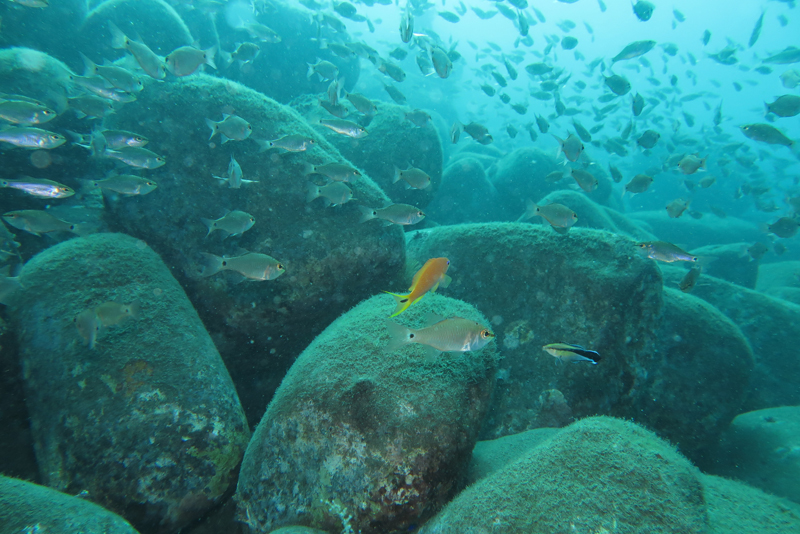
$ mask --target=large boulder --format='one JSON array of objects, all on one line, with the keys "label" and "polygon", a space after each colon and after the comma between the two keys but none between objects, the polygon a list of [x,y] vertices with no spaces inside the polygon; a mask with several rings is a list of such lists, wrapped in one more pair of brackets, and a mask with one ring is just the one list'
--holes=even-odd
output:
[{"label": "large boulder", "polygon": [[[420,344],[410,345],[391,353],[384,351],[389,337],[385,322],[394,308],[394,300],[386,294],[367,299],[332,323],[299,357],[283,381],[254,434],[243,461],[237,493],[241,520],[261,534],[283,525],[303,525],[334,532],[345,530],[368,534],[404,530],[427,519],[456,493],[489,403],[498,357],[493,341],[478,352],[442,354],[431,358]],[[411,307],[397,319],[413,328],[421,327],[424,314],[431,311],[444,316],[458,316],[489,324],[471,304],[435,295]]]},{"label": "large boulder", "polygon": [[538,446],[559,433],[559,428],[538,428],[492,440],[480,441],[476,443],[472,453],[468,475],[467,484],[470,485],[502,469],[509,464],[515,461],[532,449]]},{"label": "large boulder", "polygon": [[[155,533],[178,530],[214,506],[232,486],[250,433],[232,382],[217,351],[185,294],[158,256],[141,241],[121,234],[97,234],[57,244],[29,260],[19,276],[23,289],[16,291],[8,308],[18,339],[28,411],[42,480],[47,485],[72,494],[88,491],[88,498],[123,516],[137,526]],[[103,315],[106,327],[100,330],[93,349],[88,342],[100,325],[93,309],[112,300],[119,305],[139,302],[138,319],[127,318],[120,308]]]},{"label": "large boulder", "polygon": [[[748,341],[753,352],[755,363],[744,405],[740,410],[749,411],[776,406],[800,405],[800,360],[794,340],[800,338],[800,306],[731,283],[711,276],[701,275],[691,294],[708,302],[730,319],[737,326]],[[683,269],[663,264],[664,286],[676,287],[687,271]]]},{"label": "large boulder", "polygon": [[137,534],[136,530],[124,519],[100,506],[81,498],[68,495],[55,490],[26,481],[0,476],[0,534],[38,533],[43,532],[51,534],[72,534],[78,532],[89,534]]},{"label": "large boulder", "polygon": [[717,465],[712,469],[715,474],[737,479],[772,494],[800,503],[800,406],[785,406],[743,413],[735,418],[726,432],[720,444],[717,459]]},{"label": "large boulder", "polygon": [[[228,364],[250,421],[257,422],[287,367],[311,340],[341,312],[384,286],[401,271],[404,260],[403,233],[398,226],[384,226],[375,221],[359,224],[360,213],[353,202],[326,209],[321,198],[306,203],[309,179],[322,184],[320,176],[303,176],[305,163],[347,162],[335,148],[313,130],[295,111],[235,82],[200,74],[173,82],[148,84],[137,101],[122,107],[109,121],[109,126],[134,131],[151,139],[148,148],[167,157],[165,166],[150,172],[160,188],[146,196],[110,203],[110,221],[117,228],[146,241],[156,249],[181,278]],[[239,255],[242,249],[267,254],[283,263],[287,272],[273,281],[240,283],[224,274],[195,280],[200,253]],[[316,142],[308,151],[296,153],[274,149],[260,153],[253,139],[220,143],[219,136],[210,141],[205,119],[221,120],[222,112],[235,113],[252,124],[251,138],[274,140],[288,134],[305,135]],[[222,238],[219,231],[210,236],[200,218],[217,219],[228,210],[241,210],[255,217],[255,225],[239,237]],[[359,202],[376,208],[389,200],[368,176],[364,176],[350,186]],[[225,176],[232,155],[239,162],[245,179],[257,181],[234,190],[211,176]]]},{"label": "large boulder", "polygon": [[784,261],[782,262],[761,264],[759,267],[756,289],[773,297],[789,301],[800,306],[800,261]]},{"label": "large boulder", "polygon": [[691,249],[691,254],[699,257],[703,263],[703,274],[713,276],[747,288],[754,289],[759,275],[759,262],[751,257],[747,250],[752,245],[747,243],[732,243],[723,245],[708,245]]},{"label": "large boulder", "polygon": [[658,431],[660,436],[676,444],[682,452],[703,468],[715,459],[715,448],[721,434],[740,411],[749,390],[750,377],[754,367],[753,355],[747,342],[738,327],[706,301],[670,288],[664,288],[664,314],[658,333],[657,348],[645,364],[649,371],[634,402],[639,414],[636,421]]},{"label": "large boulder", "polygon": [[425,534],[496,532],[500,533],[541,532],[574,532],[663,533],[706,534],[708,521],[699,471],[668,444],[635,424],[607,417],[592,417],[575,423],[526,453],[506,467],[475,483],[460,494],[420,531]]},{"label": "large boulder", "polygon": [[[645,394],[641,388],[650,372],[650,356],[656,349],[657,333],[662,307],[661,275],[653,262],[635,253],[635,243],[624,237],[597,230],[574,228],[565,237],[538,225],[514,223],[486,223],[439,227],[406,234],[409,257],[421,263],[432,257],[448,257],[453,282],[441,293],[473,302],[492,322],[502,346],[507,377],[495,401],[495,407],[482,438],[489,439],[535,427],[536,416],[529,414],[529,409],[542,404],[539,399],[544,391],[556,389],[562,393],[575,417],[582,417],[599,413],[640,417],[632,398]],[[599,352],[603,359],[597,366],[583,362],[564,365],[541,349],[543,345],[557,342],[579,344]]]},{"label": "large boulder", "polygon": [[742,483],[725,478],[709,475],[701,475],[708,512],[709,534],[786,534],[792,532],[800,532],[800,505],[774,496]]},{"label": "large boulder", "polygon": [[470,157],[464,157],[450,164],[444,171],[442,178],[442,183],[433,200],[426,210],[427,217],[441,224],[458,224],[470,222],[483,222],[496,219],[495,215],[497,198],[497,194],[482,165],[477,159]]}]

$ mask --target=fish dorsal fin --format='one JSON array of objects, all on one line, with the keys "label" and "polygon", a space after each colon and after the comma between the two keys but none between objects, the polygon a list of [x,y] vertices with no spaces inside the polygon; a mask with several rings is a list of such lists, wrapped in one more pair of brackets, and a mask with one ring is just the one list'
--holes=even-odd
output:
[{"label": "fish dorsal fin", "polygon": [[438,323],[446,319],[445,317],[431,311],[428,311],[425,316],[425,322],[426,326],[430,326],[434,324]]}]

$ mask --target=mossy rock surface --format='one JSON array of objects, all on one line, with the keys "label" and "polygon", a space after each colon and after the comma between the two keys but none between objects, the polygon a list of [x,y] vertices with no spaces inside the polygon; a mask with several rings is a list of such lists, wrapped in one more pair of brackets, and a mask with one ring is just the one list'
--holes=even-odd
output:
[{"label": "mossy rock surface", "polygon": [[710,475],[700,475],[704,488],[704,494],[708,509],[709,527],[709,534],[784,534],[800,532],[800,504],[783,499],[737,481]]},{"label": "mossy rock surface", "polygon": [[557,434],[560,430],[556,428],[537,428],[522,433],[505,436],[494,440],[478,441],[473,449],[467,484],[472,484],[495,473],[522,456],[535,447],[540,445]]},{"label": "mossy rock surface", "polygon": [[[186,285],[188,293],[223,353],[252,424],[256,424],[290,362],[341,312],[377,290],[387,288],[402,268],[405,256],[402,230],[397,226],[383,226],[378,220],[362,224],[355,200],[338,207],[325,207],[322,199],[306,202],[308,180],[323,184],[319,176],[304,176],[304,164],[350,163],[291,108],[235,82],[200,74],[172,82],[148,83],[136,102],[126,105],[108,120],[112,126],[143,134],[151,140],[147,148],[166,156],[166,165],[148,173],[160,187],[146,196],[109,202],[110,220],[117,228],[149,242]],[[243,250],[271,255],[285,266],[286,272],[274,281],[243,282],[225,273],[197,280],[201,253],[236,256]],[[275,140],[287,134],[302,134],[315,140],[315,145],[305,152],[261,151],[254,139],[221,143],[219,136],[210,141],[205,119],[222,120],[222,112],[237,114],[253,126],[252,138]],[[239,237],[223,238],[220,231],[210,235],[201,218],[218,219],[228,210],[242,210],[254,216],[255,225]],[[359,203],[379,207],[389,200],[367,174],[350,186]],[[245,179],[257,181],[234,190],[211,176],[225,176],[232,155],[240,165]]]},{"label": "mossy rock surface", "polygon": [[[237,469],[250,434],[234,386],[217,351],[185,294],[161,260],[144,242],[122,234],[96,234],[55,245],[31,259],[19,274],[23,289],[16,292],[8,309],[18,339],[26,397],[37,458],[44,484],[75,495],[86,490],[90,498],[125,517],[139,528],[155,532],[168,532],[185,526],[217,503],[236,481]],[[100,332],[94,349],[89,348],[76,327],[75,318],[84,311],[110,301],[129,303],[139,300],[141,310],[137,320],[129,318]]]},{"label": "mossy rock surface", "polygon": [[[800,367],[797,363],[797,348],[795,340],[800,339],[800,305],[745,288],[727,281],[702,274],[690,294],[707,301],[737,325],[749,343],[755,359],[755,364],[742,412],[777,406],[800,406]],[[686,272],[683,268],[666,265],[662,266],[665,287],[676,287]]]},{"label": "mossy rock surface", "polygon": [[57,534],[72,534],[79,532],[86,534],[137,534],[136,530],[123,518],[88,500],[68,495],[52,489],[29,482],[3,476],[0,476],[0,534],[17,534],[30,531]]},{"label": "mossy rock surface", "polygon": [[621,534],[662,533],[706,534],[708,524],[707,513],[699,471],[669,445],[650,432],[632,423],[605,417],[592,417],[573,424],[506,467],[466,489],[420,531],[425,534],[473,533],[484,532],[544,534],[575,532],[616,532]]},{"label": "mossy rock surface", "polygon": [[[499,389],[495,407],[482,438],[489,439],[528,430],[534,421],[528,413],[544,391],[554,389],[561,391],[576,418],[596,414],[640,416],[632,402],[650,369],[645,363],[656,348],[656,332],[662,310],[661,276],[653,261],[641,257],[635,251],[635,242],[621,236],[598,230],[573,228],[565,237],[539,225],[516,223],[485,223],[441,227],[407,233],[408,257],[421,263],[432,257],[449,257],[452,283],[440,293],[471,302],[492,321],[504,356],[503,367],[508,369],[508,378]],[[602,358],[598,366],[586,362],[563,364],[542,350],[543,345],[559,342],[577,344],[599,352]],[[523,384],[514,390],[513,384]]]},{"label": "mossy rock surface", "polygon": [[[475,353],[446,353],[432,358],[416,343],[387,354],[388,331],[385,322],[396,306],[389,294],[370,298],[338,318],[301,354],[285,378],[253,435],[243,463],[237,493],[241,518],[257,533],[285,525],[304,525],[337,533],[348,526],[365,534],[399,532],[425,520],[454,495],[466,467],[491,395],[498,356],[493,342]],[[402,324],[421,328],[425,313],[431,311],[443,316],[459,316],[487,324],[486,319],[470,304],[436,295],[425,298],[397,318]]]},{"label": "mossy rock surface", "polygon": [[468,222],[479,222],[497,220],[496,211],[497,194],[480,161],[473,157],[463,157],[448,165],[442,176],[442,184],[426,211],[427,217],[440,224],[458,224]]}]

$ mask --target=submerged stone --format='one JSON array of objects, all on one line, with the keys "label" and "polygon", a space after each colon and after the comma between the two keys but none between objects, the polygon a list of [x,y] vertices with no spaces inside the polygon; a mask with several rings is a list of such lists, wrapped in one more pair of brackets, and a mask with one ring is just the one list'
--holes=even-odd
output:
[{"label": "submerged stone", "polygon": [[708,521],[699,471],[669,445],[650,432],[632,423],[605,417],[590,417],[563,429],[504,468],[475,483],[461,493],[420,531],[424,534],[450,534],[470,532],[570,532],[669,533],[706,534]]},{"label": "submerged stone", "polygon": [[71,496],[52,489],[22,480],[0,476],[0,531],[4,534],[35,533],[62,534],[72,534],[78,532],[85,534],[137,534],[136,530],[124,519],[100,506],[85,499]]},{"label": "submerged stone", "polygon": [[[249,419],[256,423],[290,363],[325,326],[343,311],[387,284],[401,270],[405,255],[402,228],[373,221],[361,224],[358,204],[379,208],[390,200],[363,171],[356,182],[348,184],[357,200],[335,207],[325,207],[322,198],[307,203],[308,181],[322,185],[325,181],[320,175],[305,175],[307,164],[350,163],[292,109],[240,84],[201,74],[170,82],[148,84],[135,102],[125,105],[108,120],[110,127],[138,132],[151,140],[147,148],[166,156],[166,164],[149,174],[159,185],[157,190],[145,196],[108,202],[115,226],[150,243],[181,279],[228,364]],[[199,279],[201,253],[236,256],[243,250],[270,255],[287,269],[278,279],[260,282],[243,282],[230,272]],[[218,136],[210,141],[205,119],[221,120],[223,112],[234,113],[250,123],[253,132],[246,140],[221,143]],[[218,219],[228,210],[241,210],[253,216],[256,224],[242,235],[222,239],[221,231],[207,237],[208,230],[200,218]],[[305,136],[315,141],[303,153],[271,148],[262,153],[256,140],[275,140],[289,134]],[[233,156],[249,182],[236,189],[212,177],[225,175]]]},{"label": "submerged stone", "polygon": [[[181,528],[213,507],[233,485],[249,432],[235,389],[217,351],[187,297],[160,259],[144,242],[122,234],[97,234],[57,244],[27,261],[20,275],[22,286],[8,308],[17,334],[23,367],[26,398],[41,477],[46,485],[73,494],[87,491],[89,498],[124,517],[140,528],[155,532],[170,532]],[[108,326],[100,331],[93,349],[84,341],[75,319],[83,313],[109,301],[139,305],[138,319],[103,315]]]},{"label": "submerged stone", "polygon": [[[422,345],[412,344],[387,354],[388,333],[385,322],[394,309],[395,302],[388,294],[369,298],[336,320],[301,354],[288,373],[254,433],[243,462],[237,493],[240,518],[255,532],[266,532],[283,525],[305,525],[331,532],[352,531],[367,534],[404,530],[427,519],[454,495],[466,467],[492,391],[498,356],[493,342],[477,352],[453,352],[427,357]],[[401,323],[418,329],[426,312],[432,311],[445,317],[459,316],[488,325],[488,321],[471,305],[435,294],[412,306],[396,319]]]}]

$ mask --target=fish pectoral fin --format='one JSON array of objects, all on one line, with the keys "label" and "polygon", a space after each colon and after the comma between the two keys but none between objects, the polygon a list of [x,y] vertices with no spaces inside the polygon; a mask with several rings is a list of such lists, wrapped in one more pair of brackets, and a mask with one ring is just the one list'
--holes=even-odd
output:
[{"label": "fish pectoral fin", "polygon": [[443,288],[447,288],[450,284],[452,280],[452,278],[451,277],[447,275],[443,275],[438,285],[439,286]]}]

